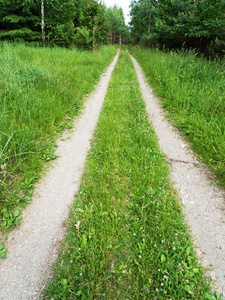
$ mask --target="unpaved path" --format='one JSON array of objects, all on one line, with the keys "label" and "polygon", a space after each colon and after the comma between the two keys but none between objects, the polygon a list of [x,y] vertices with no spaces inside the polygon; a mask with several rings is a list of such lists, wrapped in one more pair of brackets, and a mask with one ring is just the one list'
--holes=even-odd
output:
[{"label": "unpaved path", "polygon": [[[69,207],[73,202],[74,194],[78,191],[87,151],[90,147],[90,142],[102,105],[112,71],[118,58],[118,53],[114,60],[101,80],[99,85],[86,103],[86,108],[83,115],[75,125],[76,131],[71,135],[69,140],[60,142],[56,153],[61,157],[55,161],[44,179],[37,187],[33,202],[23,213],[23,221],[20,227],[9,235],[7,246],[9,250],[8,258],[0,263],[0,300],[31,300],[39,299],[46,282],[50,275],[52,263],[57,256],[57,247],[60,241],[65,235],[65,229],[61,223],[67,218]],[[152,93],[137,62],[132,58],[136,69],[143,97],[146,102],[147,110],[159,139],[159,143],[171,167],[171,175],[174,185],[180,192],[182,203],[185,207],[185,212],[187,221],[192,230],[199,248],[199,254],[204,260],[206,266],[213,265],[214,270],[209,273],[216,280],[219,291],[225,293],[225,233],[224,192],[217,189],[210,184],[203,166],[201,170],[195,165],[197,161],[192,152],[186,149],[187,145],[180,137],[178,132],[171,127],[165,118],[159,103]]]},{"label": "unpaved path", "polygon": [[10,234],[7,245],[9,252],[7,259],[0,262],[0,299],[3,300],[32,300],[39,299],[47,278],[49,277],[52,263],[57,255],[57,246],[65,234],[65,230],[62,225],[63,221],[67,218],[69,209],[74,199],[74,195],[78,190],[87,152],[90,148],[90,143],[101,109],[104,100],[111,74],[117,61],[119,53],[118,52],[112,63],[103,76],[99,84],[86,103],[86,107],[83,114],[75,124],[76,129],[67,141],[60,142],[56,154],[60,156],[53,164],[46,176],[38,186],[32,203],[23,213],[22,222],[21,226]]},{"label": "unpaved path", "polygon": [[165,117],[159,102],[156,97],[154,97],[142,71],[136,60],[131,56],[133,62],[136,70],[143,98],[145,101],[150,120],[153,124],[156,133],[159,139],[160,146],[165,155],[171,167],[171,175],[174,186],[179,190],[181,201],[184,206],[184,212],[188,223],[193,233],[196,245],[199,247],[197,251],[200,256],[203,260],[203,264],[212,270],[208,273],[215,281],[218,289],[225,297],[225,195],[224,191],[213,186],[207,176],[208,169],[201,164],[201,168],[196,166],[197,160],[194,156],[193,152],[188,149],[188,145],[181,137],[178,132],[168,122]]}]

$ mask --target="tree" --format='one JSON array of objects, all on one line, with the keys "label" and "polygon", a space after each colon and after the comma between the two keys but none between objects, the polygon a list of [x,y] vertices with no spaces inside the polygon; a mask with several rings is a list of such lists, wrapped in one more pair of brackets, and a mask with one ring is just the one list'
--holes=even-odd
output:
[{"label": "tree", "polygon": [[184,28],[186,36],[189,38],[189,46],[193,44],[202,51],[211,54],[215,53],[218,54],[222,54],[225,50],[225,1],[212,0],[196,1],[194,3],[191,22]]},{"label": "tree", "polygon": [[42,39],[44,42],[45,38],[45,30],[44,32],[45,28],[45,24],[44,13],[44,0],[41,0],[41,21],[42,35]]},{"label": "tree", "polygon": [[131,23],[130,21],[131,29],[131,34],[133,42],[134,43],[140,43],[144,45],[150,45],[150,42],[152,39],[151,35],[152,31],[152,27],[154,26],[156,14],[157,12],[156,8],[158,4],[158,2],[154,0],[141,0],[137,1],[135,0],[131,2]]},{"label": "tree", "polygon": [[117,43],[120,44],[122,43],[122,39],[128,37],[128,28],[125,22],[124,16],[122,8],[118,8],[116,5],[112,7],[109,7],[107,13],[108,13],[108,17],[111,34],[111,43],[113,44]]},{"label": "tree", "polygon": [[23,0],[18,1],[8,0],[0,0],[0,12],[1,10],[0,18],[0,22],[2,30],[0,32],[0,39],[23,39],[31,41],[40,39],[40,24],[38,16],[34,14],[32,9],[35,5],[36,1],[28,0],[27,1]]},{"label": "tree", "polygon": [[150,45],[149,41],[153,44],[157,45],[161,48],[165,47],[170,49],[186,47],[189,48],[196,48],[205,53],[210,54],[216,53],[221,55],[225,49],[224,39],[225,40],[225,0],[139,0],[133,0],[131,4],[131,30],[133,41],[146,45]]},{"label": "tree", "polygon": [[67,47],[74,45],[87,49],[93,49],[97,45],[103,43],[108,43],[108,36],[110,29],[114,31],[115,36],[119,36],[121,40],[127,33],[127,28],[125,24],[122,10],[116,7],[112,9],[112,13],[110,13],[104,4],[96,0],[0,0],[0,22],[1,28],[0,35],[0,39],[8,39],[13,40],[22,39],[26,41],[36,41],[39,43],[54,44]]}]

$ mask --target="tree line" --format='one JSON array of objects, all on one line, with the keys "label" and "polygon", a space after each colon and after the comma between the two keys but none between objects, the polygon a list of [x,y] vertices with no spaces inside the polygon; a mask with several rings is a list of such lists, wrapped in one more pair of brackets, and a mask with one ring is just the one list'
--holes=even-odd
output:
[{"label": "tree line", "polygon": [[0,40],[22,40],[39,44],[50,44],[64,46],[68,47],[72,45],[90,50],[100,44],[113,43],[127,43],[130,41],[134,44],[140,44],[144,46],[170,49],[195,48],[204,53],[210,56],[224,55],[225,49],[225,0],[132,0],[130,5],[131,11],[131,18],[130,27],[126,26],[122,9],[115,6],[107,8],[101,1],[93,0],[0,0]]},{"label": "tree line", "polygon": [[105,44],[109,42],[113,43],[126,43],[129,34],[128,27],[125,23],[124,17],[122,9],[115,6],[107,8],[104,3],[94,0],[0,0],[0,40],[11,40],[16,41],[21,40],[35,44],[50,44],[68,47],[72,45],[90,50],[100,44]]},{"label": "tree line", "polygon": [[130,24],[132,29],[131,34],[133,43],[138,43],[147,46],[156,46],[162,49],[163,47],[171,49],[184,48],[196,48],[205,53],[212,56],[217,55],[222,55],[225,50],[225,0],[133,0],[131,3],[131,22]]}]

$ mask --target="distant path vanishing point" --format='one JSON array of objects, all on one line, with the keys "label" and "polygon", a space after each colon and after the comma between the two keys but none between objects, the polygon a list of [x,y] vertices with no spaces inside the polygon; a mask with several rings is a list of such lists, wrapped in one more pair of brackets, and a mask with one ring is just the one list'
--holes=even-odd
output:
[{"label": "distant path vanishing point", "polygon": [[9,251],[7,259],[0,261],[0,300],[31,300],[40,299],[45,284],[51,273],[51,267],[53,262],[57,256],[57,247],[65,235],[65,229],[62,224],[68,215],[69,207],[74,202],[74,195],[79,189],[82,174],[87,153],[90,148],[90,144],[96,124],[97,123],[112,72],[116,64],[119,54],[119,50],[113,61],[104,74],[96,88],[85,104],[85,109],[82,116],[75,123],[76,130],[71,134],[67,134],[68,139],[65,141],[60,141],[56,153],[60,157],[54,161],[52,166],[36,188],[32,203],[23,211],[21,224],[17,229],[10,233],[6,246]]},{"label": "distant path vanishing point", "polygon": [[143,98],[145,101],[148,114],[159,140],[159,145],[171,167],[171,171],[172,183],[179,192],[187,222],[193,233],[196,245],[198,246],[197,250],[198,254],[203,260],[203,264],[210,269],[209,274],[216,282],[217,290],[225,296],[225,194],[224,190],[215,187],[211,183],[207,176],[207,168],[201,164],[201,168],[196,166],[198,162],[194,156],[193,152],[188,149],[188,143],[184,142],[178,131],[173,128],[164,116],[163,110],[160,106],[158,99],[154,96],[146,80],[143,72],[136,60],[131,56],[134,65],[136,70]]}]

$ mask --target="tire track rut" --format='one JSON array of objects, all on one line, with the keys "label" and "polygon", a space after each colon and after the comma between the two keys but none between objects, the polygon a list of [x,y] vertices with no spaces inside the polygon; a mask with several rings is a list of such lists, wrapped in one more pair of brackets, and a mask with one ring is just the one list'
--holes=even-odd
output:
[{"label": "tire track rut", "polygon": [[141,68],[135,59],[131,56],[134,65],[136,70],[143,98],[146,104],[146,108],[159,140],[159,145],[171,167],[171,179],[173,184],[178,191],[180,196],[180,201],[184,208],[184,212],[187,222],[193,233],[195,243],[197,247],[196,252],[202,260],[204,266],[208,268],[208,273],[215,282],[216,287],[221,294],[225,297],[225,194],[224,190],[214,186],[206,174],[210,171],[202,163],[199,168],[197,159],[194,154],[189,148],[188,144],[182,138],[177,130],[171,126],[165,117],[159,101],[153,94],[148,84]]},{"label": "tire track rut", "polygon": [[74,194],[78,191],[87,153],[90,148],[90,144],[106,93],[110,78],[118,58],[119,50],[113,61],[104,74],[96,88],[87,101],[82,115],[75,123],[76,130],[71,134],[67,134],[63,138],[70,138],[65,141],[59,141],[56,154],[61,156],[54,161],[52,166],[36,188],[32,203],[23,211],[21,224],[19,228],[10,233],[6,245],[9,251],[7,259],[0,262],[0,300],[18,300],[39,299],[44,288],[46,280],[50,277],[52,264],[57,256],[57,249],[60,241],[65,235],[65,229],[62,224],[68,215],[69,207],[74,202]]}]

